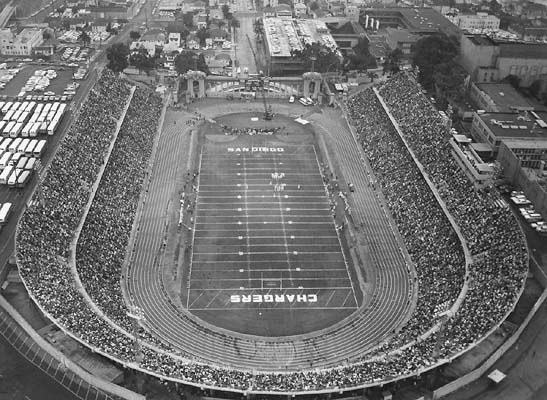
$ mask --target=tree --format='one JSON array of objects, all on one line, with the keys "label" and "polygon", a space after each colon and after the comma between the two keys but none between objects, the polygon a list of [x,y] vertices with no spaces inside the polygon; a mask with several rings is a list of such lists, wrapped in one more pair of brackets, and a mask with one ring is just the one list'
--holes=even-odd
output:
[{"label": "tree", "polygon": [[78,13],[80,9],[79,5],[75,5],[77,6],[73,6],[71,10],[73,14],[77,14]]},{"label": "tree", "polygon": [[257,18],[254,23],[253,25],[253,29],[258,41],[260,42],[263,38],[264,32],[263,22],[261,18]]},{"label": "tree", "polygon": [[141,35],[138,31],[130,31],[129,35],[132,41],[138,41],[136,40],[140,39]]},{"label": "tree", "polygon": [[84,30],[82,30],[79,36],[79,41],[81,41],[85,47],[91,43],[91,38],[88,33]]},{"label": "tree", "polygon": [[351,69],[364,70],[370,68],[376,68],[377,65],[375,57],[370,54],[369,47],[369,43],[368,39],[364,38],[360,38],[357,45],[353,47],[354,54],[349,56],[348,55],[349,63],[348,67]]},{"label": "tree", "polygon": [[52,38],[52,35],[50,31],[48,30],[44,30],[42,34],[43,40],[47,41],[48,40]]},{"label": "tree", "polygon": [[506,83],[510,84],[513,88],[518,89],[519,89],[520,85],[520,79],[518,76],[514,75],[507,75],[503,80],[504,83]]},{"label": "tree", "polygon": [[106,51],[108,62],[107,67],[116,73],[123,71],[128,65],[129,48],[126,44],[122,43],[117,43],[110,46]]},{"label": "tree", "polygon": [[188,13],[184,13],[182,17],[182,20],[184,24],[187,28],[192,28],[194,25],[194,14],[191,12],[186,12]]},{"label": "tree", "polygon": [[424,37],[418,40],[413,47],[413,65],[419,68],[418,80],[426,90],[431,90],[434,84],[433,77],[434,72],[437,65],[451,61],[458,53],[456,46],[448,36],[441,34]]},{"label": "tree", "polygon": [[148,74],[154,67],[155,61],[154,63],[154,58],[150,56],[147,50],[143,47],[139,47],[134,51],[131,54],[129,58],[129,64],[136,67],[140,71],[144,71]]},{"label": "tree", "polygon": [[230,9],[229,5],[225,4],[224,4],[221,9],[224,17],[224,19],[228,19],[230,13]]},{"label": "tree", "polygon": [[529,88],[529,91],[531,95],[537,98],[539,98],[539,94],[541,89],[541,81],[539,80],[534,80],[531,84]]},{"label": "tree", "polygon": [[230,22],[230,25],[233,30],[234,37],[236,36],[236,32],[237,30],[240,26],[240,21],[234,17],[233,17]]},{"label": "tree", "polygon": [[175,57],[174,63],[175,69],[180,76],[185,73],[189,70],[199,70],[204,72],[208,75],[209,70],[204,57],[202,53],[198,55],[196,53],[189,51],[184,51]]},{"label": "tree", "polygon": [[217,21],[216,22],[216,26],[217,24],[218,28],[222,29],[226,24],[227,23],[223,20],[219,20]]},{"label": "tree", "polygon": [[315,11],[318,9],[319,9],[319,3],[318,5],[317,1],[313,1],[310,5],[310,7],[309,5],[310,10]]},{"label": "tree", "polygon": [[339,54],[323,44],[316,42],[310,44],[306,44],[302,50],[295,50],[291,51],[292,58],[302,61],[304,69],[308,71],[312,69],[312,63],[314,71],[321,72],[333,71],[340,68],[340,59]]},{"label": "tree", "polygon": [[398,48],[395,49],[389,53],[384,62],[383,68],[383,72],[386,73],[386,72],[391,73],[395,73],[400,71],[400,64],[403,54],[402,50]]},{"label": "tree", "polygon": [[210,37],[210,33],[209,32],[206,28],[202,27],[196,32],[196,36],[200,41],[200,46],[204,46],[205,44],[205,39],[209,38]]}]

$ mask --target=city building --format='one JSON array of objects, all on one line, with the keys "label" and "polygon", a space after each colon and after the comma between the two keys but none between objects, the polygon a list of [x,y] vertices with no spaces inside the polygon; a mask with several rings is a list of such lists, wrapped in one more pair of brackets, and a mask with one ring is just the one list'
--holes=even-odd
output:
[{"label": "city building", "polygon": [[547,84],[547,44],[541,43],[519,42],[498,40],[486,35],[463,35],[460,44],[460,53],[462,65],[470,75],[471,81],[476,82],[493,82],[501,80],[510,75],[516,75],[520,80],[520,86],[529,87],[534,81],[539,80],[542,86],[540,90],[544,91]]},{"label": "city building", "polygon": [[336,22],[329,22],[325,21],[328,28],[339,49],[344,50],[349,50],[356,46],[361,38],[365,38],[366,36],[364,28],[358,23],[353,21],[348,21],[345,17],[344,19],[340,19]]},{"label": "city building", "polygon": [[408,29],[400,29],[387,27],[385,31],[386,42],[391,50],[399,49],[403,52],[404,57],[409,58],[411,54],[411,49],[414,44],[418,41],[420,37],[411,33]]},{"label": "city building", "polygon": [[266,53],[268,58],[268,74],[272,73],[279,74],[287,73],[292,74],[298,74],[304,72],[301,61],[293,58],[291,52],[294,50],[302,50],[305,44],[310,44],[316,42],[320,43],[336,51],[338,50],[337,45],[324,22],[316,19],[301,19],[297,20],[285,18],[264,18],[263,21]]},{"label": "city building", "polygon": [[24,28],[19,34],[15,34],[10,28],[0,29],[0,54],[7,55],[31,55],[34,48],[43,42],[42,29],[38,28]]},{"label": "city building", "polygon": [[544,142],[547,146],[547,112],[543,111],[503,112],[485,112],[479,111],[474,113],[471,130],[472,137],[479,142],[488,144],[491,148],[493,155],[498,153],[502,142],[507,141],[527,143]]},{"label": "city building", "polygon": [[547,42],[547,28],[543,27],[524,27],[522,35],[523,40],[528,41],[536,41]]},{"label": "city building", "polygon": [[520,93],[509,84],[505,83],[471,83],[469,91],[471,97],[477,105],[478,108],[487,112],[498,112],[509,113],[517,111],[534,111],[534,106],[527,101]]},{"label": "city building", "polygon": [[363,9],[361,19],[366,19],[367,14],[375,22],[373,27],[375,30],[382,29],[389,27],[406,29],[414,35],[423,36],[429,35],[441,32],[449,36],[459,37],[461,34],[461,30],[449,20],[439,12],[432,8],[426,7],[417,8],[403,7],[388,7],[384,8]]},{"label": "city building", "polygon": [[496,15],[490,15],[486,13],[479,12],[476,14],[461,14],[453,16],[446,16],[450,21],[459,28],[463,30],[499,30],[500,20]]},{"label": "city building", "polygon": [[473,183],[476,188],[481,188],[492,185],[494,181],[496,169],[494,163],[490,162],[484,162],[481,153],[492,153],[489,146],[485,147],[483,143],[476,143],[466,136],[459,134],[453,134],[449,141],[451,152],[455,160],[469,180]]}]

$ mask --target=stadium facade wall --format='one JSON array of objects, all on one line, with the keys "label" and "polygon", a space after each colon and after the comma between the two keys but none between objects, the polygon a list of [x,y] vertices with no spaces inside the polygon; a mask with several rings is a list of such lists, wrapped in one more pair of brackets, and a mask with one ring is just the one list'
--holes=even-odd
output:
[{"label": "stadium facade wall", "polygon": [[475,381],[489,371],[492,367],[517,341],[520,337],[522,333],[544,302],[547,297],[547,289],[544,290],[540,297],[536,302],[523,323],[519,327],[514,334],[499,347],[481,366],[469,373],[461,377],[438,389],[433,392],[433,400],[441,398]]},{"label": "stadium facade wall", "polygon": [[145,400],[145,396],[136,393],[120,386],[97,377],[86,371],[63,354],[49,343],[34,330],[29,324],[13,307],[3,296],[0,296],[0,306],[25,333],[33,341],[44,351],[57,361],[76,375],[83,381],[103,392],[111,394],[127,400]]}]

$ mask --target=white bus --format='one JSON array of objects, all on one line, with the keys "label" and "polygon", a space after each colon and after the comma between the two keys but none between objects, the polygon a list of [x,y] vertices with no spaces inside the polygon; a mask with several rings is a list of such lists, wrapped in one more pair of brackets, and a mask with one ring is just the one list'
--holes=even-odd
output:
[{"label": "white bus", "polygon": [[16,168],[20,169],[24,169],[28,161],[28,157],[24,156],[22,156],[19,160],[16,166]]},{"label": "white bus", "polygon": [[35,139],[31,139],[26,149],[25,150],[25,155],[30,156],[28,157],[32,156],[34,150],[38,142],[39,141]]},{"label": "white bus", "polygon": [[8,203],[4,203],[0,209],[0,224],[4,224],[6,223],[11,211],[12,204],[7,202]]},{"label": "white bus", "polygon": [[16,123],[10,132],[10,137],[15,138],[21,133],[23,126],[23,124],[21,123]]},{"label": "white bus", "polygon": [[58,109],[60,104],[59,102],[55,102],[55,104],[54,102],[51,108],[51,111],[55,111],[55,113]]},{"label": "white bus", "polygon": [[16,187],[21,188],[23,188],[27,184],[30,179],[31,175],[31,171],[25,170],[21,172],[17,179]]},{"label": "white bus", "polygon": [[21,133],[22,137],[29,137],[30,133],[30,131],[34,123],[30,121],[27,123],[26,123]]},{"label": "white bus", "polygon": [[59,119],[53,119],[50,123],[48,127],[48,135],[54,135],[58,127],[60,122]]},{"label": "white bus", "polygon": [[7,166],[0,174],[0,184],[7,184],[8,179],[12,172],[13,172],[14,168],[13,166]]},{"label": "white bus", "polygon": [[20,110],[16,110],[18,111],[15,111],[11,118],[12,120],[17,121],[18,121],[18,120],[22,114],[22,111]]},{"label": "white bus", "polygon": [[6,103],[7,102],[1,101],[0,102],[0,113],[1,111]]},{"label": "white bus", "polygon": [[12,102],[8,102],[4,104],[1,111],[3,113],[1,114],[6,114],[10,109],[13,103]]},{"label": "white bus", "polygon": [[0,121],[0,133],[4,131],[3,130],[4,127],[7,123],[7,121]]},{"label": "white bus", "polygon": [[35,147],[33,151],[33,156],[37,158],[41,157],[42,153],[45,151],[46,145],[46,140],[40,140]]},{"label": "white bus", "polygon": [[3,152],[7,151],[12,140],[11,138],[4,138],[0,144],[0,152]]},{"label": "white bus", "polygon": [[15,166],[19,163],[19,161],[23,155],[22,153],[18,152],[14,154],[13,154],[10,160],[8,165]]},{"label": "white bus", "polygon": [[19,101],[15,102],[14,102],[10,110],[16,111],[20,109],[19,108],[21,104],[21,102],[17,102]]},{"label": "white bus", "polygon": [[52,104],[50,103],[46,103],[43,108],[42,111],[42,112],[46,114],[50,111]]},{"label": "white bus", "polygon": [[46,134],[47,132],[48,124],[50,124],[46,121],[42,121],[44,122],[41,122],[40,127],[38,132],[42,134]]},{"label": "white bus", "polygon": [[29,102],[25,110],[25,111],[29,112],[29,113],[33,111],[34,107],[36,106],[36,102],[32,101],[30,102]]},{"label": "white bus", "polygon": [[19,147],[20,144],[22,140],[21,138],[15,138],[10,144],[8,148],[8,151],[11,153],[15,153]]},{"label": "white bus", "polygon": [[21,171],[14,169],[8,179],[8,183],[7,181],[8,186],[13,187],[17,186],[16,185],[18,176]]},{"label": "white bus", "polygon": [[54,111],[49,111],[49,112],[46,118],[46,121],[50,122],[54,119],[56,112]]},{"label": "white bus", "polygon": [[17,122],[24,123],[27,121],[29,114],[29,112],[25,111],[23,111],[19,117],[17,121]]},{"label": "white bus", "polygon": [[17,150],[17,152],[22,153],[24,154],[31,140],[27,138],[23,138]]},{"label": "white bus", "polygon": [[30,131],[29,132],[29,136],[32,137],[36,137],[38,134],[41,124],[40,122],[35,122],[32,127]]},{"label": "white bus", "polygon": [[10,121],[4,126],[3,133],[2,131],[3,136],[10,136],[11,131],[13,127],[16,123],[15,121]]},{"label": "white bus", "polygon": [[24,168],[26,170],[33,170],[35,166],[36,161],[37,159],[33,157],[32,157],[28,159],[27,163]]},{"label": "white bus", "polygon": [[2,170],[6,168],[9,164],[9,160],[11,159],[12,153],[9,152],[5,152],[0,159],[0,170]]},{"label": "white bus", "polygon": [[5,121],[11,121],[12,119],[13,113],[14,115],[15,111],[10,110],[3,116],[2,120]]}]

